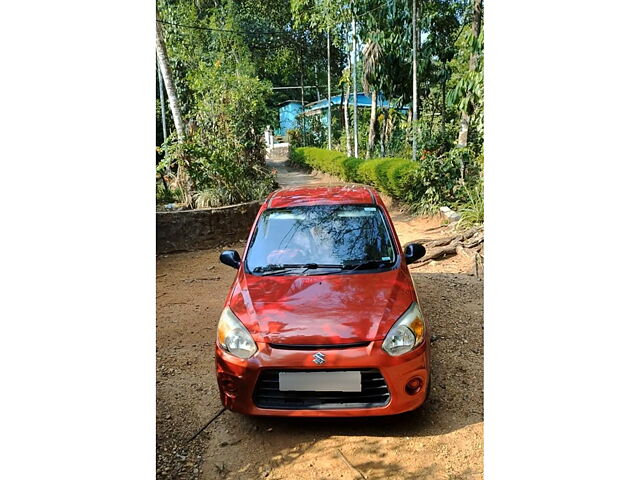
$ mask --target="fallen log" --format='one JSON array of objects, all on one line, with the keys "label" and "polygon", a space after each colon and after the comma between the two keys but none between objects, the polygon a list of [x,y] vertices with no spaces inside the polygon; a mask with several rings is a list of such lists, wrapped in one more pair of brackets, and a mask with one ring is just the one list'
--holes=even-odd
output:
[{"label": "fallen log", "polygon": [[431,260],[436,260],[444,258],[448,256],[459,254],[469,258],[473,258],[476,262],[478,251],[482,248],[484,240],[483,230],[474,227],[458,235],[431,240],[427,239],[423,239],[415,240],[409,243],[421,243],[425,246],[426,252],[425,256],[414,263],[414,265],[422,264]]},{"label": "fallen log", "polygon": [[475,247],[479,245],[484,242],[484,237],[483,232],[478,232],[462,244],[466,248],[471,248]]},{"label": "fallen log", "polygon": [[450,255],[456,255],[456,248],[460,245],[459,242],[454,242],[448,245],[439,247],[435,247],[427,251],[424,257],[414,263],[415,264],[420,264],[426,262],[430,260],[435,260]]},{"label": "fallen log", "polygon": [[474,252],[471,250],[466,248],[462,245],[458,245],[456,248],[456,252],[457,254],[465,257],[470,258],[474,256]]},{"label": "fallen log", "polygon": [[475,253],[474,262],[474,271],[475,275],[479,280],[483,280],[484,276],[484,257],[483,248],[481,247],[478,252]]}]

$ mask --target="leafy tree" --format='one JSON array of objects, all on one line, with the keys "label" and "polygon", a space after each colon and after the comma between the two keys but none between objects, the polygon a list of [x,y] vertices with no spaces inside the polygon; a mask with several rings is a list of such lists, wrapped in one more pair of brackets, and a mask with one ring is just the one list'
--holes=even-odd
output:
[{"label": "leafy tree", "polygon": [[[273,3],[262,0],[159,0],[158,15],[166,50],[164,62],[173,80],[173,100],[182,124],[165,142],[163,166],[182,167],[192,178],[197,205],[244,200],[260,196],[273,186],[273,178],[266,172],[261,134],[265,126],[277,123],[278,103],[297,98],[306,104],[342,91],[342,113],[332,123],[332,138],[339,137],[338,147],[350,155],[352,141],[367,145],[367,158],[377,155],[409,157],[412,128],[406,114],[395,108],[409,104],[412,99],[411,0],[293,0]],[[418,143],[421,155],[416,174],[415,202],[433,206],[437,202],[456,202],[478,185],[482,174],[478,159],[482,154],[483,118],[482,0],[433,0],[419,3],[418,22]],[[300,128],[291,133],[293,142],[323,146],[328,138],[319,117],[303,117]],[[349,109],[350,90],[364,91],[372,97],[372,109]],[[351,21],[355,16],[360,58],[356,65],[349,64]],[[349,116],[358,114],[359,131],[350,130]],[[389,101],[393,107],[380,110],[380,100]],[[359,85],[351,85],[354,68]],[[273,88],[309,86],[313,88],[277,89]]]},{"label": "leafy tree", "polygon": [[482,0],[473,0],[473,18],[471,26],[465,32],[460,51],[468,54],[468,69],[459,79],[453,90],[449,93],[449,102],[457,107],[461,112],[460,130],[457,143],[459,147],[466,147],[468,142],[468,136],[471,117],[477,108],[481,115],[483,103],[483,50],[482,15]]}]

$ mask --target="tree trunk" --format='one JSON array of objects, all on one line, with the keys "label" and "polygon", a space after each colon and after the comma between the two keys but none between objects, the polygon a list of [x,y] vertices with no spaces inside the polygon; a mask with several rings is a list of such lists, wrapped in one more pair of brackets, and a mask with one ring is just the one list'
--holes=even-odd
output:
[{"label": "tree trunk", "polygon": [[373,153],[375,146],[376,134],[377,112],[377,93],[375,89],[371,93],[371,113],[370,120],[368,141],[366,154],[366,158],[371,158],[371,154]]},{"label": "tree trunk", "polygon": [[[473,105],[469,105],[468,109],[463,111],[461,115],[461,124],[457,144],[458,147],[466,147],[468,142],[468,136],[471,113],[473,110]],[[480,31],[480,27],[482,15],[482,0],[474,0],[472,27],[472,34],[474,39],[478,38]],[[472,72],[476,70],[478,61],[478,56],[476,52],[473,52],[469,60],[469,70]]]},{"label": "tree trunk", "polygon": [[[442,98],[441,119],[441,133],[443,140],[446,136],[446,74],[442,83]],[[445,66],[442,68],[446,68],[446,64]]]},{"label": "tree trunk", "polygon": [[332,148],[332,121],[331,112],[332,108],[331,93],[331,70],[330,47],[330,31],[328,28],[327,33],[327,96],[328,100],[327,123],[327,133],[328,149],[331,150]]},{"label": "tree trunk", "polygon": [[388,108],[383,108],[383,119],[380,134],[381,156],[385,157],[386,154],[387,138]]},{"label": "tree trunk", "polygon": [[170,108],[178,137],[180,143],[184,141],[185,131],[184,124],[180,110],[174,82],[168,59],[164,40],[159,22],[156,22],[156,46],[158,62],[165,85]]},{"label": "tree trunk", "polygon": [[158,86],[160,99],[161,109],[161,118],[163,134],[163,142],[166,141],[167,136],[166,113],[165,109],[164,92],[162,77],[159,66],[158,66],[157,70],[158,80]]},{"label": "tree trunk", "polygon": [[412,136],[412,159],[415,163],[417,159],[417,131],[418,109],[417,78],[417,32],[416,28],[417,20],[417,13],[416,0],[412,0],[412,5],[412,113],[413,111],[411,124]]},{"label": "tree trunk", "polygon": [[[164,40],[159,22],[156,22],[156,47],[158,63],[164,81],[170,108],[175,126],[179,144],[183,144],[185,137],[185,128],[183,119],[180,110],[179,101],[177,96],[172,74],[170,68]],[[193,184],[185,168],[183,154],[179,152],[178,157],[177,182],[183,194],[183,202],[189,207],[193,207]]]},{"label": "tree trunk", "polygon": [[[344,122],[346,142],[346,153],[348,157],[352,157],[349,123],[349,92],[345,96],[345,100],[343,104]],[[344,90],[344,85],[343,88]]]},{"label": "tree trunk", "polygon": [[[301,68],[300,78],[301,86],[301,104],[302,110],[301,114],[302,122],[302,140],[303,146],[306,146],[306,123],[305,108],[304,85],[304,78],[302,70],[302,66]],[[301,65],[301,61],[300,64]]]},{"label": "tree trunk", "polygon": [[352,14],[352,45],[353,51],[352,71],[353,81],[353,102],[354,106],[353,123],[353,130],[354,146],[353,150],[355,159],[359,157],[359,144],[358,116],[357,81],[357,46],[356,27],[355,16]]}]

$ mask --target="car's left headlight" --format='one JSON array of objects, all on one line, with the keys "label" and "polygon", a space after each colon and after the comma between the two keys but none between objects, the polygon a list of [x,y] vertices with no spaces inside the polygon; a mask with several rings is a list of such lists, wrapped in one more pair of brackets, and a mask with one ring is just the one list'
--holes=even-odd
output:
[{"label": "car's left headlight", "polygon": [[383,342],[382,347],[384,351],[393,356],[401,355],[410,351],[417,347],[423,342],[426,328],[424,319],[417,303],[415,301],[396,322],[386,336]]},{"label": "car's left headlight", "polygon": [[218,324],[217,337],[219,345],[227,352],[235,356],[243,359],[247,359],[254,355],[257,350],[257,346],[250,333],[242,323],[228,306],[223,310]]}]

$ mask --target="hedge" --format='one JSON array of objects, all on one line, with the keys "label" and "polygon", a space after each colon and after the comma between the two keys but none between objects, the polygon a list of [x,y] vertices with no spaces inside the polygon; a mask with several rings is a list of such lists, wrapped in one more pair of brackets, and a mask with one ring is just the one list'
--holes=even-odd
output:
[{"label": "hedge", "polygon": [[301,147],[291,151],[290,162],[297,166],[315,169],[338,177],[345,181],[363,183],[373,186],[378,190],[398,200],[409,202],[415,198],[413,194],[418,187],[414,173],[418,170],[418,165],[410,160],[402,158],[382,158],[365,160],[349,157],[339,152],[312,147]]}]

